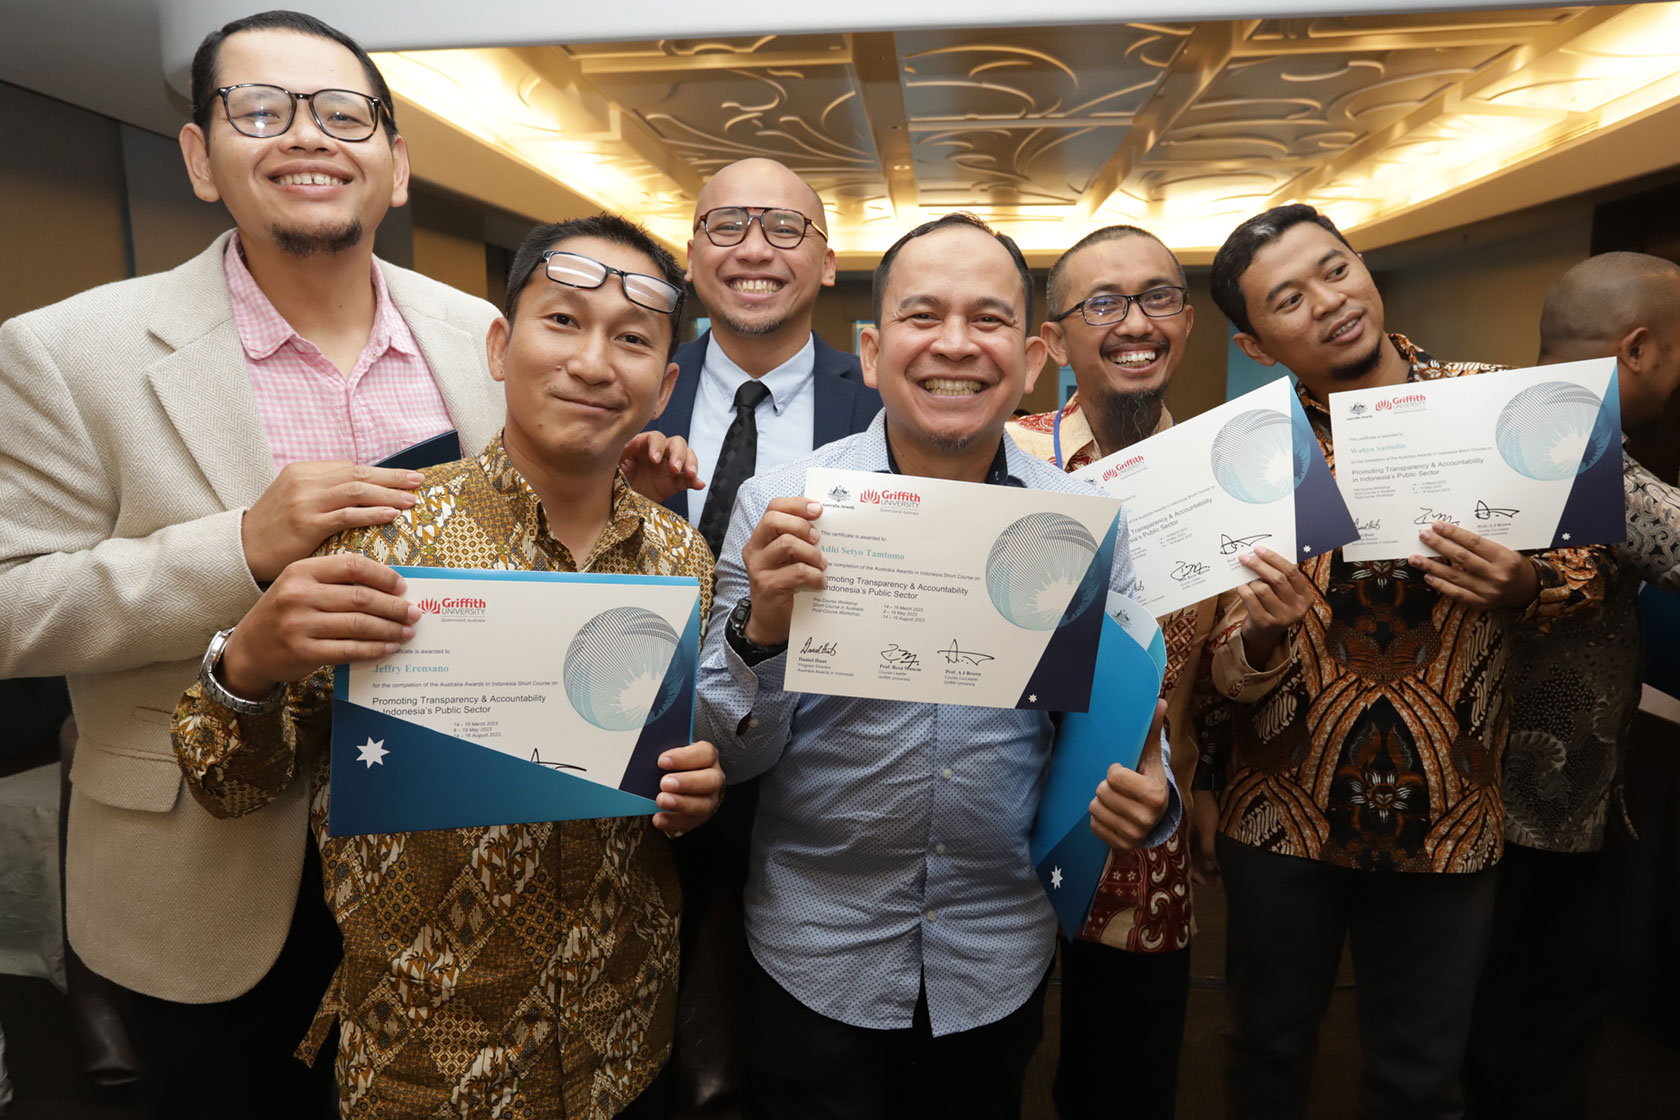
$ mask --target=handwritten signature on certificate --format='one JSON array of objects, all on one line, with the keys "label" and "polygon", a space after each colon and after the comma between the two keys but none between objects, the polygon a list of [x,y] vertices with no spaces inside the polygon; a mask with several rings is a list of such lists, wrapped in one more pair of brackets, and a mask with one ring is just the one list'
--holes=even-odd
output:
[{"label": "handwritten signature on certificate", "polygon": [[991,655],[961,650],[956,639],[954,637],[949,646],[939,651],[945,658],[947,664],[955,664],[966,663],[970,665],[977,665],[996,659]]},{"label": "handwritten signature on certificate", "polygon": [[1497,507],[1490,507],[1482,500],[1478,498],[1475,509],[1475,517],[1479,520],[1486,521],[1496,517],[1500,517],[1508,519],[1512,518],[1521,511],[1515,508]]},{"label": "handwritten signature on certificate", "polygon": [[893,642],[885,649],[881,651],[881,658],[884,665],[900,668],[910,668],[919,666],[919,656],[913,652],[902,648]]},{"label": "handwritten signature on certificate", "polygon": [[1181,582],[1204,575],[1209,571],[1209,565],[1201,562],[1181,561],[1169,572],[1169,577],[1177,582]]},{"label": "handwritten signature on certificate", "polygon": [[1245,549],[1250,549],[1259,541],[1270,538],[1273,534],[1263,533],[1245,537],[1234,538],[1221,533],[1220,555],[1228,556],[1233,555]]}]

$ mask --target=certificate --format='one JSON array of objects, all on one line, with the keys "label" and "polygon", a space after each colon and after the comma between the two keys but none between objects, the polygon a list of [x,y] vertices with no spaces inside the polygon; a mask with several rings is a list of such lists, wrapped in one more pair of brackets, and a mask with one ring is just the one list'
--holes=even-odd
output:
[{"label": "certificate", "polygon": [[1066,937],[1075,937],[1095,895],[1110,850],[1090,829],[1089,805],[1112,762],[1136,769],[1143,750],[1159,750],[1159,744],[1146,742],[1167,663],[1163,635],[1145,607],[1112,591],[1107,597],[1090,711],[1066,714],[1059,729],[1038,813],[1029,840],[1029,854]]},{"label": "certificate", "polygon": [[1082,711],[1088,706],[1104,598],[1109,589],[1121,504],[1096,492],[1070,494],[870,472],[814,468],[806,473],[806,493],[825,507],[818,523],[827,588],[795,595],[784,687],[790,691],[990,707]]},{"label": "certificate", "polygon": [[1437,554],[1418,539],[1420,530],[1440,520],[1460,525],[1514,550],[1532,550],[1615,542],[1625,539],[1619,395],[1614,357],[1334,393],[1329,399],[1339,484],[1358,525],[1359,539],[1342,552],[1349,561],[1376,561]]},{"label": "certificate", "polygon": [[1074,472],[1122,500],[1128,513],[1131,554],[1138,578],[1134,596],[1155,618],[1255,579],[1238,558],[1260,545],[1299,563],[1356,539],[1353,522],[1289,379],[1283,377]]},{"label": "certificate", "polygon": [[559,820],[652,814],[661,774],[656,761],[663,751],[690,742],[700,620],[698,582],[686,577],[395,567],[407,579],[406,597],[424,612],[409,643],[383,660],[336,667],[333,698],[329,834],[337,836]]}]

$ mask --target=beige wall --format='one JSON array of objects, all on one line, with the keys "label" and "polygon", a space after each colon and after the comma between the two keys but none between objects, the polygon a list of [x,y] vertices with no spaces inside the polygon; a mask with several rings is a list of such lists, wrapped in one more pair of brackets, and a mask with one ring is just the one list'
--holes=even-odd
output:
[{"label": "beige wall", "polygon": [[1578,210],[1560,215],[1556,226],[1376,275],[1384,302],[1387,329],[1400,332],[1441,360],[1474,360],[1518,366],[1533,366],[1538,348],[1538,321],[1543,300],[1552,283],[1567,269],[1590,254],[1592,209],[1584,203]]}]

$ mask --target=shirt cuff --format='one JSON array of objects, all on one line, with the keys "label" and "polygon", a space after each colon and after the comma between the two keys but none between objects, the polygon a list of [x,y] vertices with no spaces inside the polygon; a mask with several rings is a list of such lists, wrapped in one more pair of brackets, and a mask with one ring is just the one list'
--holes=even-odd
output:
[{"label": "shirt cuff", "polygon": [[1248,662],[1240,626],[1226,641],[1215,648],[1213,662],[1213,678],[1220,692],[1229,699],[1241,702],[1251,701],[1266,693],[1282,679],[1295,660],[1295,627],[1291,627],[1274,651],[1275,666],[1265,669],[1257,669]]}]

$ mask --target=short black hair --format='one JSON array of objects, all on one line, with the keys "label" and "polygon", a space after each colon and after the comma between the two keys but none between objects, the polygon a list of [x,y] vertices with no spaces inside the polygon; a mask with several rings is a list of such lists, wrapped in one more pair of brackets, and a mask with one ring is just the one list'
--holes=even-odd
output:
[{"label": "short black hair", "polygon": [[1331,220],[1309,204],[1295,203],[1272,208],[1243,222],[1229,235],[1215,256],[1210,273],[1211,294],[1214,302],[1240,332],[1253,335],[1253,327],[1240,282],[1259,250],[1281,237],[1287,230],[1303,223],[1312,222],[1327,230],[1351,250],[1352,246]]},{"label": "short black hair", "polygon": [[313,16],[291,10],[270,10],[232,21],[206,36],[195,52],[191,68],[192,119],[205,134],[207,144],[211,121],[217,99],[219,57],[222,46],[229,37],[243,32],[263,30],[285,30],[329,40],[345,47],[356,57],[373,92],[380,100],[389,143],[393,143],[398,134],[395,118],[395,106],[389,87],[367,51],[351,37]]},{"label": "short black hair", "polygon": [[881,321],[886,290],[891,270],[901,249],[910,241],[945,228],[964,226],[979,229],[996,239],[1009,253],[1021,278],[1025,304],[1025,315],[1030,318],[1033,308],[1033,278],[1022,253],[1013,238],[995,230],[976,215],[958,210],[918,226],[898,239],[884,254],[874,272],[872,282],[872,313],[877,326]]},{"label": "short black hair", "polygon": [[1138,226],[1126,224],[1117,224],[1101,228],[1083,237],[1059,257],[1048,274],[1046,293],[1048,315],[1052,319],[1066,309],[1065,304],[1069,294],[1064,290],[1066,270],[1071,259],[1082,250],[1093,245],[1133,237],[1142,237],[1154,241],[1164,249],[1173,260],[1177,270],[1180,285],[1185,285],[1185,276],[1182,264],[1171,250],[1158,236]]},{"label": "short black hair", "polygon": [[515,320],[520,296],[544,263],[542,254],[561,241],[575,238],[594,237],[644,253],[657,264],[660,277],[674,286],[678,293],[676,305],[669,314],[671,329],[669,353],[673,354],[677,348],[684,303],[684,272],[670,252],[658,244],[644,227],[615,214],[601,213],[595,215],[539,225],[527,234],[515,253],[510,268],[504,305],[504,315],[511,325]]}]

